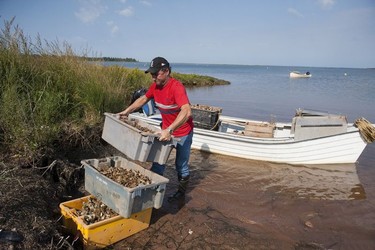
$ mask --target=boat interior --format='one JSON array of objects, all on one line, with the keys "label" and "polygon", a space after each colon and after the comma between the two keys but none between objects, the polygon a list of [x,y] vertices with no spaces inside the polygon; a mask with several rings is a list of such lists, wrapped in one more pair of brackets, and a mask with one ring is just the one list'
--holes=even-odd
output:
[{"label": "boat interior", "polygon": [[[294,138],[295,141],[299,141],[327,136],[339,134],[347,132],[348,128],[348,124],[346,116],[342,115],[332,114],[320,111],[303,109],[297,109],[295,114],[290,123],[281,123],[273,121],[268,122],[251,120],[240,118],[236,118],[222,115],[222,108],[203,105],[191,105],[194,119],[194,124],[196,128],[251,137],[260,138]],[[157,120],[162,120],[154,104],[150,100],[142,109],[143,114],[148,117]]]}]

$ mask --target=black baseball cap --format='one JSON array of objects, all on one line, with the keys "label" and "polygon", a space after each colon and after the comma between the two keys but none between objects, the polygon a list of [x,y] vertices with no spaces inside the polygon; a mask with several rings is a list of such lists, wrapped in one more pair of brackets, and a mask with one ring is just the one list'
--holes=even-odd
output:
[{"label": "black baseball cap", "polygon": [[154,74],[158,72],[160,70],[164,68],[168,68],[170,67],[169,63],[165,58],[161,57],[156,57],[151,61],[150,66],[145,72],[145,73],[149,73]]}]

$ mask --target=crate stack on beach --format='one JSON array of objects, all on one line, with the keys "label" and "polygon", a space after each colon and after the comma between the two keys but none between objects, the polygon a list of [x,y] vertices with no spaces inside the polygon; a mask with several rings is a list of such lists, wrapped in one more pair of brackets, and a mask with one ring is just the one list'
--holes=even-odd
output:
[{"label": "crate stack on beach", "polygon": [[[91,195],[62,203],[60,207],[65,227],[74,235],[78,235],[86,249],[93,249],[102,248],[117,242],[149,227],[151,218],[152,208],[159,209],[162,205],[168,179],[144,168],[132,161],[165,163],[177,142],[173,140],[169,142],[160,142],[157,138],[157,134],[161,130],[138,120],[121,120],[114,114],[106,113],[102,138],[121,152],[125,154],[127,158],[116,156],[99,159],[89,159],[81,161],[85,169],[85,189]],[[97,210],[95,214],[86,214],[89,209]],[[129,174],[129,181],[125,180]]]}]

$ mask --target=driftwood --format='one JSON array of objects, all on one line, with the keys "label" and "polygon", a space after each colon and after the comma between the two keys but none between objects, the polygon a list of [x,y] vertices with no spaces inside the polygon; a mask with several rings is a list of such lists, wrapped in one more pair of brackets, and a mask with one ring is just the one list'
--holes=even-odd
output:
[{"label": "driftwood", "polygon": [[369,121],[362,117],[358,119],[357,119],[354,124],[359,130],[363,138],[367,143],[371,143],[375,141],[375,128]]}]

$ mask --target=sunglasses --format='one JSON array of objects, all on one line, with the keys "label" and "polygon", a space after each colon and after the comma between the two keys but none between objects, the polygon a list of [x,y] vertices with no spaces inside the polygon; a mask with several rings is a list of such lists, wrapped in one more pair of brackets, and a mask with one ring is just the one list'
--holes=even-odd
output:
[{"label": "sunglasses", "polygon": [[163,72],[166,72],[166,69],[162,69],[160,70],[155,73],[150,73],[152,77],[156,77],[160,75],[162,71]]}]

